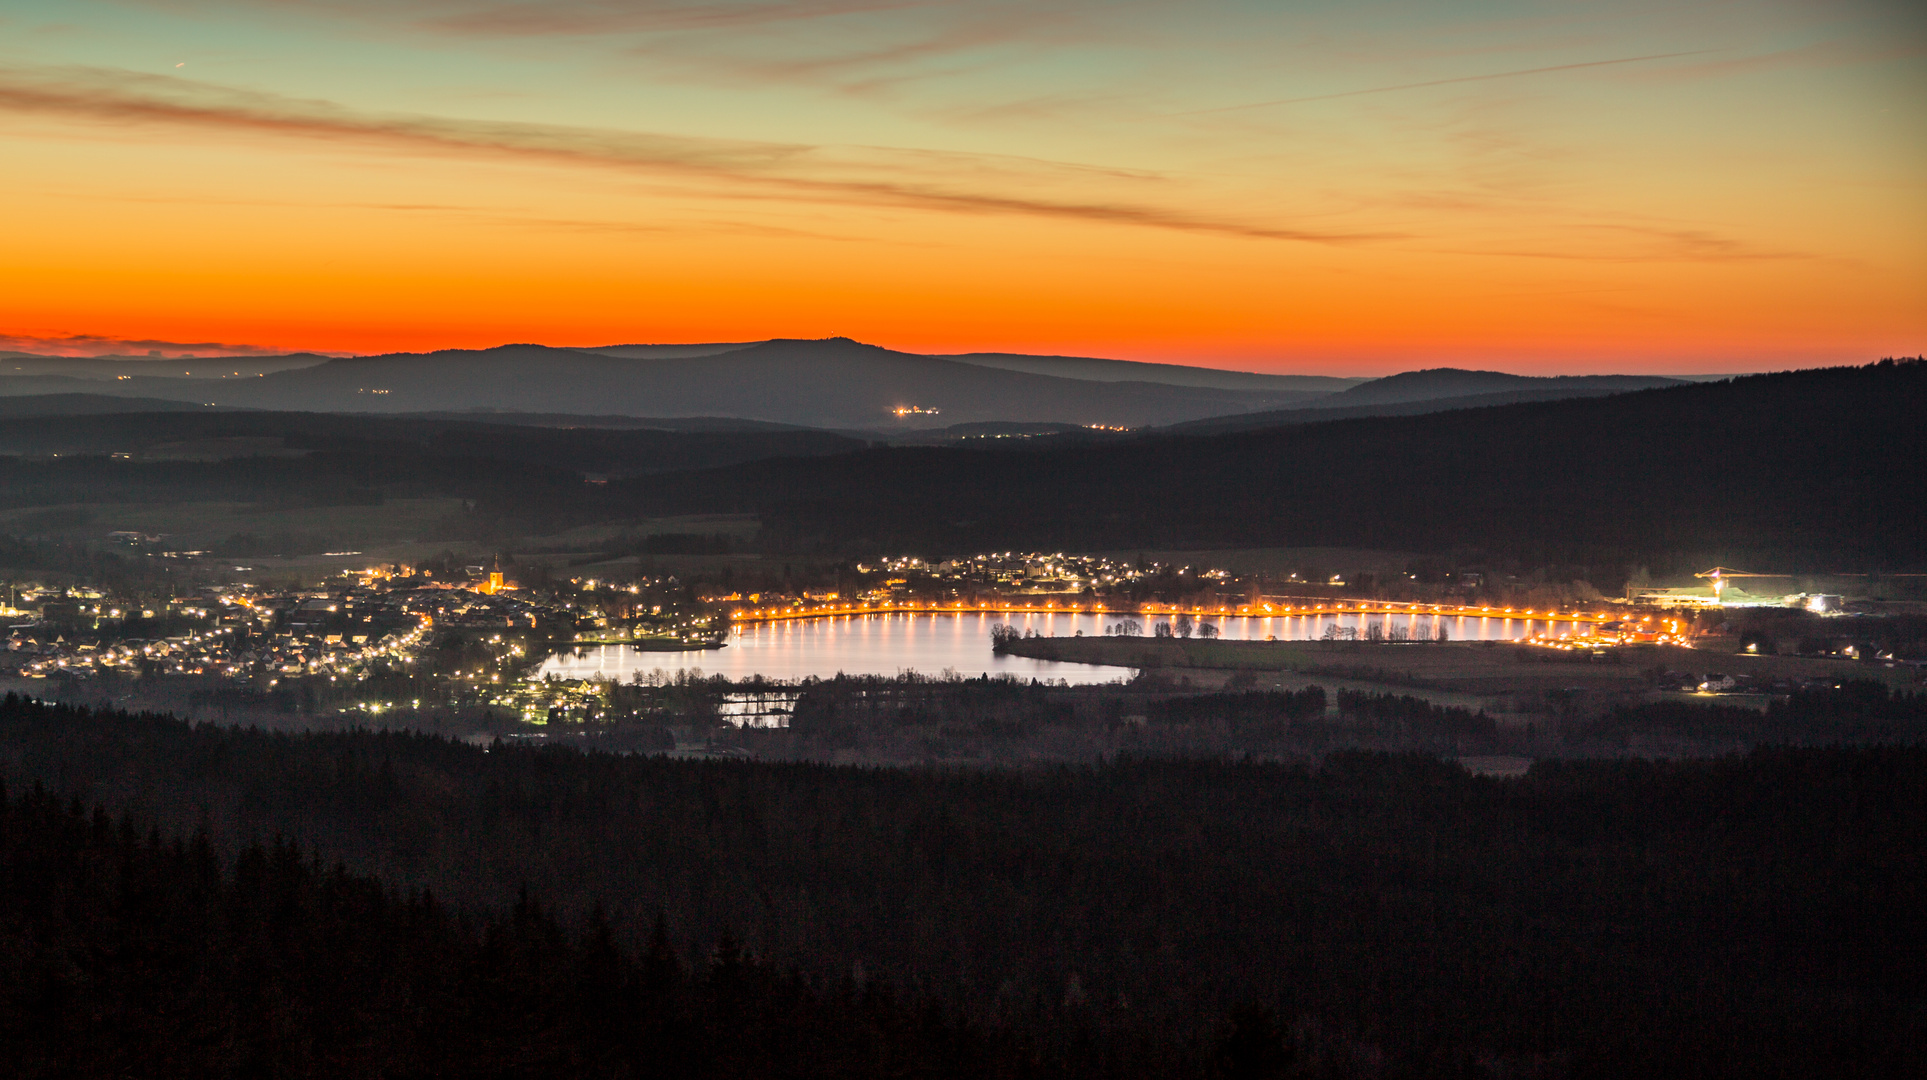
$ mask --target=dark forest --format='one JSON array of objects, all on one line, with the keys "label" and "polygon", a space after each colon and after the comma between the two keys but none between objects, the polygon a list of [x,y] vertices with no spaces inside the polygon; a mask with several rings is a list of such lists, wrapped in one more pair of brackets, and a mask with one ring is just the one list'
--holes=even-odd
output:
[{"label": "dark forest", "polygon": [[[1715,760],[1540,762],[1521,780],[1487,779],[1427,756],[1338,752],[1315,765],[1122,758],[1098,766],[1018,772],[865,769],[619,756],[388,733],[274,734],[8,700],[0,713],[0,758],[13,791],[46,790],[9,811],[9,1025],[54,1057],[63,1038],[219,1075],[329,1075],[361,1069],[372,1046],[395,1046],[395,1062],[460,1043],[441,1075],[645,1075],[674,1061],[717,1075],[773,1075],[768,1039],[798,1039],[797,1075],[940,1075],[960,1060],[970,1075],[1901,1075],[1924,1032],[1920,938],[1927,935],[1927,757],[1920,747],[1772,748]],[[197,1013],[138,988],[171,982],[195,964]],[[91,1012],[51,1024],[47,1012],[85,999]],[[237,934],[205,953],[166,943]],[[438,1018],[403,1024],[396,1001]],[[1919,709],[1885,695],[1865,709]],[[590,995],[593,978],[627,990]]]}]

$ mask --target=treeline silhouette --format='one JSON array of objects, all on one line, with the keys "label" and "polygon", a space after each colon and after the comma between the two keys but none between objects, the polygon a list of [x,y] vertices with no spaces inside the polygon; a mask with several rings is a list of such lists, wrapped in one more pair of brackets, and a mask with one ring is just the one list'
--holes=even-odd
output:
[{"label": "treeline silhouette", "polygon": [[[510,917],[524,888],[565,928],[531,935],[516,949],[554,949],[553,987],[604,923],[617,950],[646,957],[659,912],[668,946],[683,957],[706,957],[726,935],[811,1002],[800,1013],[836,1027],[844,977],[884,978],[979,1042],[1115,1076],[1230,1072],[1229,1053],[1314,1075],[1904,1075],[1927,1033],[1927,955],[1911,944],[1927,936],[1927,747],[1771,748],[1716,760],[1540,762],[1521,780],[1487,780],[1425,755],[1332,753],[1319,766],[1125,757],[1092,767],[1021,770],[872,769],[620,756],[373,732],[285,735],[9,700],[0,703],[0,767],[14,785],[35,783],[182,834],[205,826],[210,848],[231,858],[279,834],[405,896],[424,888],[476,922]],[[559,1007],[506,987],[489,982],[507,1040]],[[287,1004],[285,1032],[332,1012]],[[81,1024],[86,996],[112,987],[82,982],[67,1001]],[[1919,702],[1867,697],[1868,709],[1917,708]],[[82,921],[74,934],[116,934],[110,922]],[[357,1001],[385,984],[359,980]]]},{"label": "treeline silhouette", "polygon": [[[205,832],[167,838],[134,817],[62,802],[38,786],[14,801],[0,783],[0,1036],[11,1077],[328,1077],[991,1077],[1103,1075],[1088,1056],[1062,1056],[1012,1030],[973,1030],[936,999],[850,976],[816,980],[749,955],[727,934],[691,963],[677,954],[660,922],[640,950],[625,948],[599,916],[578,930],[564,927],[527,896],[499,916],[450,910],[424,890],[407,891],[318,861],[287,840],[248,845],[229,863],[219,857]],[[1284,1060],[1284,1043],[1250,1022],[1221,1039],[1225,1060]],[[1126,1074],[1150,1076],[1184,1062],[1112,1059]]]},{"label": "treeline silhouette", "polygon": [[1193,723],[1217,720],[1244,727],[1265,727],[1324,717],[1327,705],[1326,691],[1320,686],[1312,686],[1298,691],[1248,691],[1239,693],[1200,694],[1176,696],[1151,703],[1147,709],[1149,720],[1162,723]]},{"label": "treeline silhouette", "polygon": [[1718,744],[1799,743],[1812,745],[1890,742],[1919,742],[1927,739],[1927,693],[1888,690],[1884,684],[1867,680],[1847,680],[1830,689],[1797,689],[1788,695],[1772,697],[1764,710],[1698,702],[1666,701],[1614,706],[1605,715],[1579,725],[1573,736],[1580,744],[1604,750],[1639,740],[1667,739],[1677,744],[1711,743]]},{"label": "treeline silhouette", "polygon": [[1441,706],[1413,696],[1340,689],[1336,695],[1340,714],[1374,726],[1400,728],[1415,734],[1452,736],[1489,735],[1496,731],[1496,722],[1482,711],[1477,712],[1461,707]]},{"label": "treeline silhouette", "polygon": [[807,681],[800,689],[791,719],[789,732],[803,739],[831,747],[857,744],[864,733],[882,727],[946,726],[966,730],[1008,734],[1046,724],[1102,723],[1120,712],[1091,694],[1063,694],[1052,688],[1013,679],[990,678],[950,679],[915,676],[838,676],[831,679]]},{"label": "treeline silhouette", "polygon": [[[1707,757],[1761,746],[1900,743],[1927,741],[1927,693],[1892,691],[1879,682],[1859,680],[1772,697],[1765,709],[1697,700],[1598,705],[1583,691],[1553,690],[1527,724],[1504,727],[1481,709],[1438,704],[1413,695],[1343,689],[1331,696],[1317,684],[1294,691],[1227,690],[1199,694],[1167,671],[1150,671],[1126,684],[1054,686],[1011,679],[851,676],[809,681],[782,691],[795,699],[787,728],[745,728],[715,735],[716,740],[765,760],[878,760],[911,763],[935,760],[1016,764],[1040,760],[1087,762],[1118,755],[1211,757],[1250,755],[1305,760],[1348,749],[1447,754],[1522,754],[1534,756],[1618,756],[1637,749]],[[607,715],[658,724],[716,720],[719,696],[732,688],[725,680],[699,680],[659,687],[611,686]],[[620,724],[585,727],[583,736],[618,735]],[[741,684],[736,691],[756,693],[757,685]]]},{"label": "treeline silhouette", "polygon": [[164,573],[150,566],[77,542],[26,539],[0,534],[0,578],[37,578],[48,575],[77,579],[112,588],[130,588],[166,579]]}]

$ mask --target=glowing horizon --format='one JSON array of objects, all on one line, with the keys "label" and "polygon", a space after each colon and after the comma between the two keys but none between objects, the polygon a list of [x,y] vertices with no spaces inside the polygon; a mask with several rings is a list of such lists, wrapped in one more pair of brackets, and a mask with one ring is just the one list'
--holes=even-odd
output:
[{"label": "glowing horizon", "polygon": [[0,349],[75,354],[383,353],[533,342],[561,346],[847,337],[909,352],[1045,352],[1286,373],[1371,375],[1444,365],[1531,373],[1709,373],[1853,363],[1927,351],[1927,14],[1902,3],[1541,3],[1293,5],[869,0],[770,2],[371,0],[28,0],[0,14],[0,133],[10,258],[0,264]]}]

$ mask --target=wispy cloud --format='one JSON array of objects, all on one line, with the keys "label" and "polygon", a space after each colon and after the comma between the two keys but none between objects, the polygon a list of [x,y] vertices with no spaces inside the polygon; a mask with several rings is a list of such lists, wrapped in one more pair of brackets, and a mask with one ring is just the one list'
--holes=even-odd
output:
[{"label": "wispy cloud", "polygon": [[[690,41],[680,36],[653,40],[633,46],[628,53],[661,62],[681,61],[686,68],[691,60],[727,80],[751,79],[764,83],[826,86],[847,94],[866,96],[905,83],[961,74],[974,67],[959,54],[1009,45],[1023,39],[1021,29],[998,19],[981,19],[937,28],[915,28],[895,34],[840,37],[829,45],[811,48],[792,41],[782,50],[760,50],[732,41],[733,48],[692,50]],[[931,60],[948,60],[945,67],[930,67]]]},{"label": "wispy cloud", "polygon": [[331,103],[228,88],[170,77],[96,68],[30,69],[0,69],[0,110],[134,126],[160,125],[387,147],[409,152],[499,157],[625,170],[690,179],[792,201],[851,204],[957,213],[1040,217],[1250,238],[1329,244],[1387,239],[1386,233],[1308,228],[1219,218],[1153,204],[1038,196],[1028,192],[1059,186],[1087,190],[1093,169],[1073,164],[931,151],[708,139],[586,127],[364,112]]},{"label": "wispy cloud", "polygon": [[1831,40],[1790,48],[1757,52],[1744,55],[1726,55],[1689,64],[1669,66],[1645,75],[1651,81],[1685,81],[1793,69],[1818,69],[1896,60],[1917,59],[1927,55],[1927,41],[1902,40]]},{"label": "wispy cloud", "polygon": [[1815,259],[1816,255],[1799,251],[1764,248],[1705,230],[1618,224],[1587,224],[1565,226],[1561,231],[1571,242],[1562,246],[1509,246],[1502,244],[1484,249],[1456,250],[1450,253],[1564,261],[1604,263],[1684,262],[1713,263],[1735,263]]},{"label": "wispy cloud", "polygon": [[[645,60],[653,77],[738,87],[745,82],[823,87],[848,95],[873,96],[903,83],[951,77],[995,63],[986,54],[1001,47],[1049,46],[1102,40],[1128,30],[1129,10],[1092,0],[676,0],[550,0],[504,3],[493,0],[226,0],[232,6],[258,8],[281,16],[292,10],[345,23],[377,27],[384,36],[427,35],[458,43],[544,42],[577,55],[592,55],[612,73],[622,71],[622,61]],[[1158,0],[1125,6],[1157,9]]]},{"label": "wispy cloud", "polygon": [[[250,7],[415,28],[456,36],[518,38],[535,36],[582,37],[775,27],[833,20],[867,20],[903,16],[924,21],[954,17],[977,17],[996,8],[1017,19],[1047,21],[1065,7],[1090,8],[1090,4],[1041,4],[1023,0],[1000,2],[993,0],[524,0],[515,3],[496,0],[227,0],[234,7]],[[178,5],[179,0],[148,0],[162,5]]]},{"label": "wispy cloud", "polygon": [[235,356],[264,354],[277,351],[267,346],[221,342],[180,342],[86,334],[37,335],[0,333],[0,350],[48,355],[85,357],[90,356],[155,354],[162,353]]},{"label": "wispy cloud", "polygon": [[690,3],[647,0],[545,0],[541,2],[501,3],[455,0],[434,5],[441,10],[415,17],[418,25],[452,32],[491,36],[519,36],[533,34],[580,36],[613,33],[744,27],[937,7],[931,0],[815,0]]},{"label": "wispy cloud", "polygon": [[1461,76],[1313,95],[1274,99],[1186,111],[1172,115],[1204,115],[1403,91],[1446,85],[1516,78],[1594,68],[1647,62],[1705,54],[1708,50],[1687,51],[1561,64],[1500,72]]},{"label": "wispy cloud", "polygon": [[529,208],[438,203],[326,202],[178,195],[102,195],[53,191],[48,196],[99,202],[311,210],[321,209],[406,214],[427,214],[459,217],[478,224],[500,227],[589,234],[716,235],[728,234],[874,243],[876,238],[794,228],[739,220],[690,220],[681,218],[641,222],[611,218],[558,218],[541,216]]}]

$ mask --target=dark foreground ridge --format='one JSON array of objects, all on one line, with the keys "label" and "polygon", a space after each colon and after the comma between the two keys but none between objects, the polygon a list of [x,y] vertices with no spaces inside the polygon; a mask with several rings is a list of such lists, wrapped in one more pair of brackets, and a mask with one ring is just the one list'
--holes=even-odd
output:
[{"label": "dark foreground ridge", "polygon": [[309,860],[290,842],[250,846],[225,865],[201,832],[187,842],[143,831],[135,819],[63,803],[37,786],[20,801],[0,801],[0,900],[6,949],[0,957],[0,1032],[12,1076],[276,1077],[513,1076],[545,1077],[1038,1076],[1034,1050],[958,1025],[935,1000],[898,997],[888,985],[814,981],[753,958],[726,937],[692,967],[677,957],[660,925],[640,952],[619,947],[605,921],[571,933],[527,899],[502,916],[474,919],[448,910],[425,891],[402,896],[379,881]]},{"label": "dark foreground ridge", "polygon": [[7,699],[0,706],[0,768],[12,790],[49,789],[10,804],[0,831],[0,1035],[32,1074],[151,1075],[1635,1076],[1905,1075],[1927,1030],[1927,853],[1927,747],[1768,749],[1716,760],[1541,763],[1520,780],[1481,778],[1425,755],[1333,754],[1319,768],[1251,762],[1135,759],[1031,772],[894,770],[627,757],[366,732],[278,735]]}]

